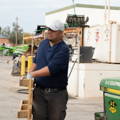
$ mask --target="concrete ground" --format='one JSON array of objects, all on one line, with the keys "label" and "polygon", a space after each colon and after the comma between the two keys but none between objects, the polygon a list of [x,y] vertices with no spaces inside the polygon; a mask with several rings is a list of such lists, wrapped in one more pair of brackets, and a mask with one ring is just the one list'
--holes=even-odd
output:
[{"label": "concrete ground", "polygon": [[[0,120],[18,120],[17,115],[18,110],[19,112],[20,106],[21,101],[25,99],[26,98],[26,94],[18,93],[18,89],[19,90],[23,88],[19,87],[19,77],[15,77],[11,76],[11,72],[12,64],[11,58],[7,57],[4,57],[0,56]],[[66,120],[94,120],[94,114],[95,112],[99,112],[103,111],[102,100],[102,98],[87,98],[89,99],[72,98],[70,97],[69,101],[68,102],[68,106]],[[24,119],[19,119],[22,120]]]}]

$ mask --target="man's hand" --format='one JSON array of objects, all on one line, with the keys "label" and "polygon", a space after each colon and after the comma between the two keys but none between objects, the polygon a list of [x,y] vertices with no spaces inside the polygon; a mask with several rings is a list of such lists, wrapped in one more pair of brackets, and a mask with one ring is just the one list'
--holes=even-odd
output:
[{"label": "man's hand", "polygon": [[33,78],[31,74],[32,73],[27,73],[26,79],[27,78],[28,79],[32,79]]}]

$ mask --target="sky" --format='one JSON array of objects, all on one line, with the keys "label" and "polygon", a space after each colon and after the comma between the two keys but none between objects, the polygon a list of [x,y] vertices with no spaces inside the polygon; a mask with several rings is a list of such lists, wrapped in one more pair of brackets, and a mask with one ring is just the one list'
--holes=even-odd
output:
[{"label": "sky", "polygon": [[[11,26],[13,22],[14,22],[16,21],[16,17],[18,17],[18,21],[19,25],[23,28],[24,32],[28,32],[33,33],[38,25],[46,24],[44,23],[45,17],[45,13],[54,10],[70,5],[72,5],[72,0],[0,0],[0,26],[2,27]],[[73,0],[75,1],[75,3],[85,4],[89,4],[104,5],[105,4],[105,0]],[[111,5],[114,6],[120,6],[120,0],[111,0]]]}]

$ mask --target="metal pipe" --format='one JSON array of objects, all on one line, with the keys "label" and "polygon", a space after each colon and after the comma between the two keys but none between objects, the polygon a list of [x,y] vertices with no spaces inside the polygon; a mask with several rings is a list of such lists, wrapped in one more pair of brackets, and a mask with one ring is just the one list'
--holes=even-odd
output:
[{"label": "metal pipe", "polygon": [[74,8],[74,14],[76,14],[75,4],[74,0],[72,0]]}]

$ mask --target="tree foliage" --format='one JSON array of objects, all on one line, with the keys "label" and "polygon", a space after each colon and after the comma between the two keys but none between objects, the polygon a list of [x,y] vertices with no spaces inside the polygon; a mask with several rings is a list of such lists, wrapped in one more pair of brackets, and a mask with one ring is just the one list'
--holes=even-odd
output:
[{"label": "tree foliage", "polygon": [[[7,26],[3,28],[2,27],[0,27],[0,34],[1,34],[7,37],[10,40],[10,42],[16,44],[17,43],[17,44],[22,44],[22,41],[23,41],[23,29],[20,27],[21,26],[17,24],[15,22],[12,25],[11,29],[10,26]],[[16,40],[17,39],[17,40]],[[17,41],[17,42],[16,41]]]}]

